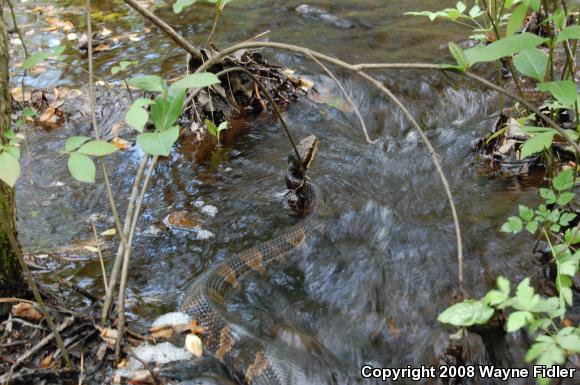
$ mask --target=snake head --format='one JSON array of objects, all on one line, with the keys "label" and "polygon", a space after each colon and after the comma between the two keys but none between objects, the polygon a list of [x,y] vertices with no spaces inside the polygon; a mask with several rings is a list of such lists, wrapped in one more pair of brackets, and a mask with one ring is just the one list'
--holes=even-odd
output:
[{"label": "snake head", "polygon": [[302,139],[298,144],[296,148],[301,159],[297,159],[296,154],[289,155],[288,160],[289,169],[292,173],[297,174],[303,177],[307,170],[309,170],[317,154],[318,150],[319,142],[318,138],[314,135],[310,135]]}]

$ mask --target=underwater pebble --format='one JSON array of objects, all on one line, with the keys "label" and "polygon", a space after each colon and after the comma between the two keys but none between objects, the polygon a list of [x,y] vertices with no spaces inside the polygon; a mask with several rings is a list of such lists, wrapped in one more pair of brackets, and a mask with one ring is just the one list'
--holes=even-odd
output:
[{"label": "underwater pebble", "polygon": [[199,228],[201,229],[197,230],[197,239],[200,240],[206,240],[210,238],[214,237],[214,234],[210,231],[203,229]]},{"label": "underwater pebble", "polygon": [[203,207],[205,204],[206,203],[202,200],[197,200],[192,203],[193,206],[199,208]]},{"label": "underwater pebble", "polygon": [[215,217],[218,211],[217,207],[216,207],[212,205],[205,205],[201,210],[202,213],[212,217]]}]

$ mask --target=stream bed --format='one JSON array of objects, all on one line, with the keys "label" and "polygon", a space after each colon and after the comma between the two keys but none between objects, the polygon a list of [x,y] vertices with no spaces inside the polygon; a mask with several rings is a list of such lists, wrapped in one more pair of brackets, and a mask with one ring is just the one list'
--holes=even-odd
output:
[{"label": "stream bed", "polygon": [[[228,309],[246,328],[255,332],[276,328],[276,339],[300,349],[311,345],[332,353],[338,370],[352,383],[360,382],[360,367],[366,362],[378,367],[437,365],[451,330],[436,321],[437,315],[451,304],[458,288],[455,235],[449,205],[426,148],[400,110],[362,78],[339,70],[335,72],[359,107],[375,144],[367,144],[353,112],[303,98],[283,112],[296,139],[313,133],[320,139],[320,150],[310,176],[324,194],[320,229],[308,235],[306,246],[298,251],[290,264],[271,270],[268,275],[251,274],[227,300]],[[284,172],[290,147],[278,122],[269,114],[242,122],[248,133],[226,143],[202,164],[197,163],[192,146],[178,146],[171,156],[158,164],[147,195],[135,238],[127,303],[129,323],[143,331],[160,315],[177,309],[187,285],[206,269],[236,253],[271,238],[293,223],[283,206]],[[542,178],[493,176],[473,151],[474,141],[488,131],[497,117],[498,97],[457,77],[449,78],[437,72],[379,71],[375,75],[396,93],[419,121],[439,154],[455,198],[463,233],[466,292],[477,298],[494,285],[496,276],[508,274],[513,284],[537,269],[532,259],[533,239],[527,235],[511,236],[498,231],[506,218],[514,213],[518,203],[532,205],[539,201],[535,191]],[[351,62],[450,62],[446,42],[469,32],[460,26],[402,15],[406,11],[440,9],[455,2],[437,0],[309,2],[353,23],[350,29],[307,16],[295,11],[302,1],[237,1],[227,5],[216,33],[216,45],[222,48],[270,29],[269,40],[302,45]],[[23,151],[23,173],[17,187],[19,241],[28,249],[41,250],[91,238],[90,214],[110,215],[103,185],[88,185],[73,181],[61,152],[67,136],[91,133],[88,121],[82,125],[35,131],[28,137],[29,154]],[[95,29],[109,28],[114,34],[133,33],[137,38],[121,40],[117,46],[96,55],[97,76],[110,79],[110,68],[121,60],[140,60],[130,74],[159,74],[169,79],[182,72],[187,60],[181,49],[118,2],[94,2],[94,12],[119,15],[113,20],[95,20]],[[32,38],[36,46],[67,44],[66,64],[26,78],[28,87],[82,87],[87,82],[86,61],[63,35],[41,31]],[[48,283],[64,277],[100,296],[104,291],[97,255],[86,260],[51,262],[56,270],[43,273]],[[201,3],[177,16],[167,6],[155,13],[197,44],[203,44],[212,26],[212,8]],[[106,158],[114,193],[119,206],[124,209],[142,152],[136,147]],[[305,75],[338,99],[341,92],[316,64],[295,54],[265,50],[264,56]],[[180,210],[196,213],[207,236],[162,226],[165,216]],[[81,35],[84,29],[83,1],[60,0],[36,2],[64,10]],[[106,126],[123,119],[124,111],[111,102],[99,118]],[[20,23],[34,22],[26,3],[18,5]],[[512,340],[513,355],[523,357],[523,345]],[[110,267],[116,246],[105,251],[105,262]],[[114,226],[107,219],[97,223],[99,232]],[[21,71],[13,67],[13,85],[19,84]]]}]

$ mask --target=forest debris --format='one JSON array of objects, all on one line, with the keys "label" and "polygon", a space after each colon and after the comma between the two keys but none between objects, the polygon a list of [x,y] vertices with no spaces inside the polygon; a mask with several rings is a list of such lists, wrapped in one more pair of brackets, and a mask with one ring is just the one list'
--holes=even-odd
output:
[{"label": "forest debris", "polygon": [[51,367],[54,362],[54,353],[49,353],[49,354],[42,358],[40,362],[40,368],[47,368]]},{"label": "forest debris", "polygon": [[97,326],[97,329],[99,329],[101,339],[110,346],[114,346],[115,342],[118,337],[118,332],[116,329],[108,328]]},{"label": "forest debris", "polygon": [[12,316],[22,318],[34,321],[39,321],[43,319],[43,315],[36,309],[35,309],[33,305],[29,303],[20,302],[12,306]]},{"label": "forest debris", "polygon": [[111,228],[107,230],[100,233],[101,236],[112,236],[116,235],[116,230],[115,228]]},{"label": "forest debris", "polygon": [[31,96],[32,94],[30,90],[26,89],[23,96],[22,87],[18,86],[11,89],[10,92],[12,99],[18,102],[22,102],[29,101],[31,100]]},{"label": "forest debris", "polygon": [[[124,139],[117,136],[118,137],[113,138],[111,142],[114,145],[119,149],[121,150],[125,150],[131,147],[131,143],[128,141]],[[115,127],[113,127],[112,130],[113,132],[115,129]]]}]

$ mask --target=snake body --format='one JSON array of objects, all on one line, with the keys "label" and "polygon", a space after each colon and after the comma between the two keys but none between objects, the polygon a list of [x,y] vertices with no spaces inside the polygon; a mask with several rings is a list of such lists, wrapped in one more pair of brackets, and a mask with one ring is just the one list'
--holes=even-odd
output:
[{"label": "snake body", "polygon": [[307,179],[305,173],[316,154],[318,140],[313,135],[302,140],[298,146],[300,159],[293,155],[289,156],[289,166],[286,176],[287,187],[296,194],[294,202],[309,213],[302,220],[274,238],[234,255],[210,269],[197,278],[188,291],[179,311],[187,313],[204,328],[203,341],[204,351],[208,352],[224,364],[233,377],[248,385],[280,385],[288,383],[291,377],[284,366],[277,360],[269,356],[267,349],[255,339],[245,335],[225,318],[225,298],[229,291],[237,286],[240,279],[247,273],[252,271],[265,272],[265,268],[272,262],[283,260],[287,254],[298,247],[305,239],[307,233],[317,225],[316,215],[320,204],[320,194],[318,188]]}]

